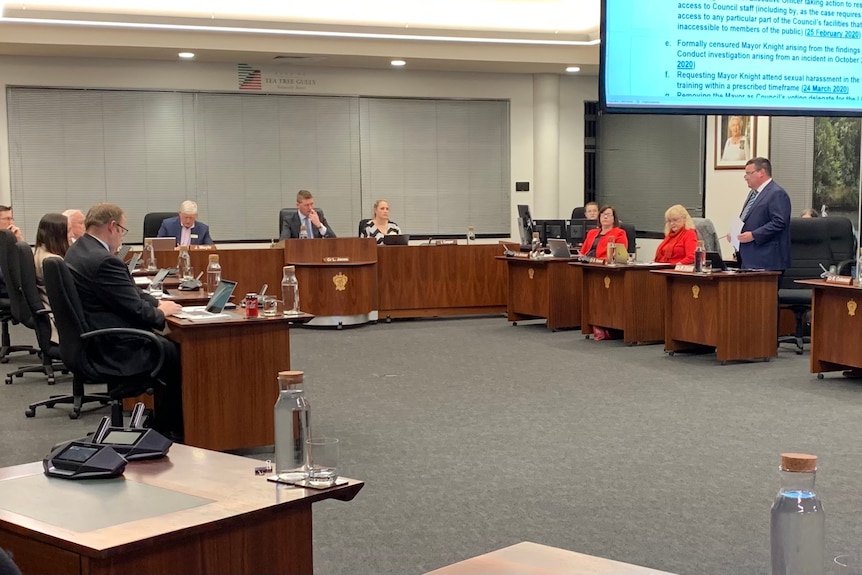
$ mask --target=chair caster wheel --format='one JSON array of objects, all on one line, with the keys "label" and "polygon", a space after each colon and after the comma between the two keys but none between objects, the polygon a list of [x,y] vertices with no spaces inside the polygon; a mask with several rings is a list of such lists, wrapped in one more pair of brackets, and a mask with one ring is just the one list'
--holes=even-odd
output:
[{"label": "chair caster wheel", "polygon": [[6,385],[10,385],[13,383],[13,379],[12,376],[7,376],[5,380]]},{"label": "chair caster wheel", "polygon": [[552,333],[556,333],[557,331],[557,329],[556,328],[552,328],[551,331]]},{"label": "chair caster wheel", "polygon": [[796,350],[796,354],[798,355],[802,355],[803,354],[803,350]]},{"label": "chair caster wheel", "polygon": [[387,324],[391,324],[392,322],[392,318],[387,316],[385,321]]},{"label": "chair caster wheel", "polygon": [[343,328],[343,323],[341,322],[339,322],[337,326],[337,330],[342,330]]},{"label": "chair caster wheel", "polygon": [[512,322],[512,325],[513,327],[518,325],[518,322],[514,321],[516,322]]},{"label": "chair caster wheel", "polygon": [[74,410],[69,413],[69,418],[73,420],[76,420],[80,418],[80,411],[78,410]]},{"label": "chair caster wheel", "polygon": [[722,361],[721,360],[720,365],[725,366],[727,365],[727,361]]},{"label": "chair caster wheel", "polygon": [[7,357],[2,357],[4,358],[0,358],[0,363],[2,363],[4,364],[9,362],[9,358]]},{"label": "chair caster wheel", "polygon": [[818,373],[817,375],[817,379],[820,380],[824,379],[824,374],[822,373]]},{"label": "chair caster wheel", "polygon": [[29,408],[25,410],[25,415],[27,418],[31,418],[35,417],[35,409],[31,408]]},{"label": "chair caster wheel", "polygon": [[673,356],[675,355],[675,351],[669,351],[668,354],[669,356]]},{"label": "chair caster wheel", "polygon": [[54,377],[53,376],[48,378],[48,385],[55,385],[56,381]]},{"label": "chair caster wheel", "polygon": [[29,350],[29,354],[32,355],[39,354],[41,357],[41,352],[38,350],[32,349],[34,350]]}]

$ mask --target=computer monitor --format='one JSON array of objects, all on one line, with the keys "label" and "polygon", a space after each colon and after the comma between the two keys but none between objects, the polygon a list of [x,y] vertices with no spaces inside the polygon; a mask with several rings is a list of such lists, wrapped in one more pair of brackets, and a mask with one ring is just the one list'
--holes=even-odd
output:
[{"label": "computer monitor", "polygon": [[519,204],[517,207],[518,211],[518,215],[519,229],[521,245],[529,245],[532,240],[532,236],[534,229],[533,224],[528,205],[523,205]]},{"label": "computer monitor", "polygon": [[598,227],[598,220],[590,219],[573,219],[569,221],[568,237],[569,243],[574,246],[582,244],[587,234],[590,230]]},{"label": "computer monitor", "polygon": [[568,233],[566,220],[560,219],[554,219],[552,220],[534,220],[533,222],[535,231],[539,231],[541,243],[546,246],[549,239],[567,239],[567,233]]}]

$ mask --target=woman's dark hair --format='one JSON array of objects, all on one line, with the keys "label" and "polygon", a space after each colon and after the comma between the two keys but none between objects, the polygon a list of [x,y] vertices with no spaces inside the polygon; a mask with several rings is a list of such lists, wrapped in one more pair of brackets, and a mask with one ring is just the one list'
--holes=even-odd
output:
[{"label": "woman's dark hair", "polygon": [[599,210],[599,222],[602,213],[609,209],[613,212],[613,227],[615,228],[619,227],[620,223],[615,208],[610,205],[603,205]]},{"label": "woman's dark hair", "polygon": [[36,247],[43,246],[48,252],[64,257],[69,247],[68,232],[68,224],[67,217],[58,213],[48,213],[43,216],[38,225],[36,240]]}]

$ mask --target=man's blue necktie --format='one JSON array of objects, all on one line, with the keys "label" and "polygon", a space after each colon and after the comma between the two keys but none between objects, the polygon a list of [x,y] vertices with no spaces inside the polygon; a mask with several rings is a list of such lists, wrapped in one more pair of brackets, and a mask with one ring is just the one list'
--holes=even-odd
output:
[{"label": "man's blue necktie", "polygon": [[751,209],[754,202],[758,194],[757,190],[752,190],[750,193],[746,203],[741,213],[740,218],[741,220],[745,221],[746,218]]}]

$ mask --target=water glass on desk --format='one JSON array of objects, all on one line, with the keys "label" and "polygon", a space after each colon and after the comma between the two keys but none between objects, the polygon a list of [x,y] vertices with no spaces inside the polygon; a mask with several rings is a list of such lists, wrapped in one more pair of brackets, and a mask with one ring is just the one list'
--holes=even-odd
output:
[{"label": "water glass on desk", "polygon": [[322,437],[318,438],[310,438],[306,441],[307,449],[307,458],[308,484],[314,487],[329,487],[334,485],[338,477],[339,440],[335,438]]},{"label": "water glass on desk", "polygon": [[616,243],[613,241],[609,241],[607,244],[606,265],[613,266],[616,262]]}]

